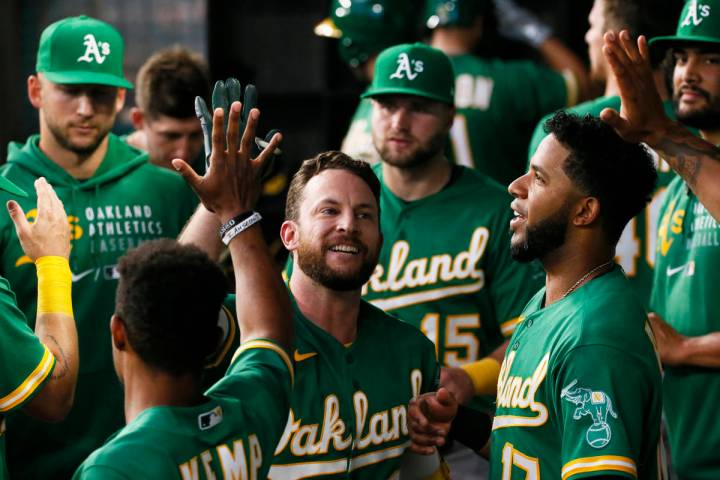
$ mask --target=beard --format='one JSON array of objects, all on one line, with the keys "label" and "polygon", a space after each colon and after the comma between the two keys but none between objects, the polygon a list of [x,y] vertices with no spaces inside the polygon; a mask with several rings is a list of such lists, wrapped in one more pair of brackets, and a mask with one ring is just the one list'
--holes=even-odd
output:
[{"label": "beard", "polygon": [[46,123],[56,142],[65,149],[74,153],[82,157],[86,157],[94,153],[111,130],[112,124],[104,127],[95,125],[98,129],[96,135],[82,144],[73,141],[65,131],[57,124],[50,119],[46,118]]},{"label": "beard", "polygon": [[379,248],[373,252],[369,252],[368,248],[355,239],[351,243],[359,248],[358,254],[364,257],[360,267],[346,271],[339,271],[330,267],[325,260],[325,254],[330,250],[329,246],[323,245],[319,248],[309,245],[301,241],[297,251],[297,263],[299,268],[314,281],[331,290],[338,291],[350,291],[359,289],[368,281],[377,264],[379,253]]},{"label": "beard", "polygon": [[688,126],[701,130],[713,130],[720,127],[720,98],[714,98],[709,92],[695,87],[694,91],[702,96],[706,99],[707,105],[703,107],[684,112],[680,110],[679,102],[680,92],[673,93],[673,104],[675,113],[679,121]]},{"label": "beard", "polygon": [[393,153],[385,143],[381,144],[375,139],[373,139],[374,146],[382,159],[382,161],[394,167],[401,168],[415,168],[423,165],[443,151],[447,134],[444,132],[439,132],[423,144],[419,146],[413,151],[402,154]]},{"label": "beard", "polygon": [[527,263],[543,257],[552,252],[564,244],[568,225],[568,218],[570,210],[570,205],[564,205],[560,210],[532,226],[526,226],[525,233],[525,238],[519,242],[513,242],[512,239],[516,234],[511,231],[511,255],[513,259],[522,263]]}]

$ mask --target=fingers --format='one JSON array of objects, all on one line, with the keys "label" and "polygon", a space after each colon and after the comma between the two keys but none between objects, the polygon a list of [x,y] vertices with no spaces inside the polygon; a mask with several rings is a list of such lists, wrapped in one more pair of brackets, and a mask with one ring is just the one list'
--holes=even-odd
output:
[{"label": "fingers", "polygon": [[227,137],[227,147],[228,153],[235,153],[238,149],[238,145],[241,120],[240,117],[241,104],[238,102],[233,102],[230,107],[228,122]]},{"label": "fingers", "polygon": [[256,129],[260,113],[258,109],[255,108],[250,110],[240,144],[240,152],[246,154],[249,160],[252,150],[252,146],[254,142]]},{"label": "fingers", "polygon": [[628,128],[628,124],[627,120],[622,117],[616,110],[610,108],[606,108],[601,111],[600,116],[601,120],[609,125],[615,129],[618,134],[623,137]]},{"label": "fingers", "polygon": [[14,225],[19,238],[24,238],[29,230],[30,226],[28,221],[22,208],[18,203],[13,200],[9,200],[6,205],[8,212]]},{"label": "fingers", "polygon": [[251,110],[257,107],[257,91],[255,86],[251,84],[248,84],[245,89],[245,93],[243,101],[242,119],[246,122],[249,117]]},{"label": "fingers", "polygon": [[643,59],[636,45],[631,36],[627,30],[622,30],[619,35],[620,43],[625,54],[630,62],[635,63],[641,63]]},{"label": "fingers", "polygon": [[273,136],[267,146],[263,149],[255,160],[260,166],[264,165],[268,158],[272,158],[274,154],[278,150],[278,146],[282,140],[282,135],[279,131],[273,135]]},{"label": "fingers", "polygon": [[442,387],[438,389],[436,394],[436,398],[441,405],[447,406],[451,406],[457,403],[456,399],[453,395],[448,389]]},{"label": "fingers", "polygon": [[213,113],[212,130],[212,149],[211,162],[217,162],[221,161],[222,155],[226,148],[225,143],[226,141],[224,117],[225,117],[224,112],[221,108],[216,108]]},{"label": "fingers", "polygon": [[181,159],[173,159],[171,163],[175,169],[183,178],[193,190],[197,193],[199,188],[202,182],[203,178],[196,173],[188,163]]}]

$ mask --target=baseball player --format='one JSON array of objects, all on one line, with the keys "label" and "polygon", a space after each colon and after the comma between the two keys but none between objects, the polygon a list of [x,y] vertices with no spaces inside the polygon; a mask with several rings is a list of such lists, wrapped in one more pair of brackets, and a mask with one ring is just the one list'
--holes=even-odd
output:
[{"label": "baseball player", "polygon": [[[501,186],[480,172],[450,163],[443,153],[445,140],[454,118],[453,95],[454,79],[452,67],[445,53],[426,45],[417,43],[399,45],[385,50],[378,56],[373,84],[362,96],[373,100],[372,139],[383,162],[373,167],[381,182],[381,220],[384,242],[378,264],[364,290],[364,298],[376,306],[417,327],[436,344],[440,364],[450,367],[458,367],[484,359],[490,370],[478,385],[473,386],[471,378],[459,368],[445,369],[444,378],[469,387],[463,392],[448,384],[461,402],[469,402],[476,391],[487,395],[472,402],[473,407],[492,412],[492,397],[506,338],[510,336],[524,305],[541,286],[543,273],[538,268],[514,262],[509,255],[507,226],[512,212],[508,207],[510,198]],[[450,458],[451,470],[457,473],[458,468]]]},{"label": "baseball player", "polygon": [[[287,421],[293,371],[290,350],[292,342],[291,307],[285,286],[274,272],[274,264],[257,223],[248,223],[244,228],[230,229],[228,244],[235,266],[238,324],[244,338],[225,377],[204,394],[201,378],[205,362],[216,347],[217,315],[228,285],[220,268],[196,247],[180,245],[167,238],[146,243],[122,257],[118,266],[120,277],[116,307],[110,326],[116,367],[125,389],[125,411],[128,424],[81,465],[74,478],[82,479],[195,478],[266,478],[273,452]],[[215,135],[209,172],[204,177],[188,176],[200,199],[225,223],[253,209],[261,189],[259,170],[279,140],[279,136],[255,159],[251,159],[249,145],[254,136],[257,114],[248,121],[241,144],[237,127],[241,106],[236,103],[230,112],[227,141],[222,135]],[[223,115],[215,112],[214,129],[223,131]]]},{"label": "baseball player", "polygon": [[506,186],[526,169],[524,150],[535,124],[544,114],[575,103],[584,96],[587,88],[587,74],[580,59],[552,35],[551,29],[532,14],[509,0],[495,0],[500,31],[508,37],[520,40],[536,49],[552,68],[545,67],[529,61],[506,61],[478,58],[472,52],[483,33],[483,19],[490,11],[494,3],[488,0],[425,0],[425,24],[431,30],[430,45],[443,51],[450,57],[455,73],[455,96],[456,116],[450,133],[452,149],[448,149],[448,157],[455,163],[476,168]]},{"label": "baseball player", "polygon": [[136,131],[130,134],[126,140],[130,145],[149,153],[149,161],[159,166],[172,169],[171,161],[177,157],[190,162],[197,171],[203,172],[205,167],[204,157],[201,153],[203,149],[203,131],[193,108],[195,96],[205,97],[211,91],[207,65],[200,55],[178,45],[157,52],[147,59],[138,72],[135,97],[137,106],[131,109],[131,119]]},{"label": "baseball player", "polygon": [[[107,322],[113,312],[117,278],[116,263],[126,250],[150,239],[177,235],[194,208],[195,196],[176,173],[148,164],[147,155],[127,145],[109,132],[131,84],[122,76],[123,41],[119,33],[108,23],[83,16],[61,20],[47,27],[41,36],[37,58],[37,73],[28,78],[28,97],[39,113],[40,134],[29,137],[24,145],[10,144],[7,164],[2,166],[2,175],[30,193],[32,183],[39,177],[46,177],[66,206],[73,247],[69,260],[72,273],[74,313],[78,324],[81,364],[73,409],[63,422],[46,426],[23,416],[8,418],[7,450],[10,473],[17,478],[69,478],[82,460],[123,424],[122,388],[114,373]],[[15,286],[18,302],[27,318],[35,318],[37,308],[35,271],[31,258],[24,253],[15,237],[11,222],[0,219],[0,271]],[[31,196],[17,200],[30,222],[37,217],[37,197]]]},{"label": "baseball player", "polygon": [[[675,2],[670,2],[666,5],[642,0],[595,0],[588,19],[590,26],[584,38],[588,46],[588,55],[591,61],[591,75],[595,83],[605,83],[604,96],[569,108],[567,111],[580,115],[590,114],[597,117],[604,108],[620,109],[620,99],[616,80],[602,53],[603,35],[608,30],[628,29],[634,37],[641,32],[662,34],[668,32],[667,19],[676,19]],[[646,306],[649,302],[655,253],[655,243],[658,213],[668,185],[675,175],[670,166],[659,157],[656,157],[658,181],[648,207],[628,223],[618,242],[616,252],[616,260],[626,273],[632,285]],[[658,55],[657,64],[654,71],[655,85],[664,93],[663,97],[668,98],[664,103],[666,113],[673,115],[673,106],[665,87],[666,75],[665,69],[659,61],[662,57]],[[546,135],[543,125],[553,115],[549,114],[538,123],[530,144],[528,156],[529,161]]]},{"label": "baseball player", "polygon": [[[70,271],[68,261],[70,249],[70,235],[66,224],[63,206],[50,186],[43,178],[34,182],[39,205],[37,219],[32,225],[28,223],[21,207],[13,199],[6,204],[24,251],[36,266],[38,282],[38,307],[34,333],[28,326],[6,279],[0,277],[0,363],[2,367],[0,377],[0,479],[8,479],[5,455],[5,418],[9,413],[21,410],[26,414],[41,421],[60,421],[66,416],[72,406],[78,371],[78,349],[77,332],[72,309]],[[14,196],[26,196],[25,192],[6,178],[0,176],[0,189]]]},{"label": "baseball player", "polygon": [[615,244],[627,222],[643,208],[657,178],[651,157],[641,145],[627,143],[596,117],[578,117],[560,112],[547,123],[550,135],[542,142],[527,173],[509,185],[515,217],[510,223],[512,256],[519,261],[540,260],[547,274],[546,284],[527,305],[504,358],[497,386],[497,407],[493,423],[490,479],[558,478],[571,479],[592,477],[658,479],[661,376],[644,308],[630,289],[622,271],[613,261]]},{"label": "baseball player", "polygon": [[[680,176],[671,182],[660,211],[650,319],[658,341],[658,349],[664,365],[663,402],[673,467],[679,479],[716,478],[720,473],[716,446],[720,440],[714,421],[715,409],[712,401],[720,392],[720,341],[717,304],[713,299],[712,287],[720,257],[720,244],[716,240],[720,215],[717,181],[720,172],[717,167],[720,126],[718,115],[720,40],[718,33],[720,17],[720,1],[695,2],[687,2],[680,16],[676,35],[651,39],[651,48],[660,50],[671,49],[675,59],[673,74],[673,99],[679,123],[668,118],[662,110],[658,96],[647,80],[649,69],[647,42],[641,36],[636,47],[628,32],[606,34],[605,39],[609,62],[618,78],[623,104],[622,117],[609,110],[602,114],[623,136],[644,141],[658,152]],[[694,137],[683,125],[697,128],[703,138]]]},{"label": "baseball player", "polygon": [[[375,60],[378,54],[387,47],[415,39],[415,8],[410,0],[332,0],[328,16],[314,28],[315,34],[322,37],[338,39],[338,52],[341,58],[351,69],[356,77],[364,83],[372,82]],[[353,116],[349,129],[342,142],[341,150],[353,158],[358,159],[374,164],[380,160],[372,143],[370,117],[372,108],[369,100],[361,100]]]}]

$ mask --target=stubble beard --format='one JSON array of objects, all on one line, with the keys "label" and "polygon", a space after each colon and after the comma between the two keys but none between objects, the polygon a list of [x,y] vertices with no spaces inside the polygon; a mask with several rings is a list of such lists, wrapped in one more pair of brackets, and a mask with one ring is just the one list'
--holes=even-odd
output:
[{"label": "stubble beard", "polygon": [[358,269],[342,272],[332,269],[325,260],[325,254],[328,249],[325,245],[319,248],[308,245],[301,241],[298,250],[296,251],[297,265],[306,275],[319,284],[331,290],[338,291],[350,291],[360,289],[369,279],[376,267],[380,251],[368,252],[367,248],[362,247],[359,254],[366,256]]},{"label": "stubble beard", "polygon": [[703,107],[684,112],[680,111],[679,98],[679,93],[673,94],[673,104],[675,113],[679,121],[686,125],[699,130],[715,130],[720,128],[720,98],[714,97],[708,92],[701,90],[697,90],[707,100],[707,105]]},{"label": "stubble beard", "polygon": [[73,142],[60,126],[50,119],[46,118],[46,124],[51,134],[59,145],[65,149],[74,153],[81,157],[87,157],[94,153],[109,133],[112,125],[103,128],[98,126],[97,135],[89,143],[82,145]]},{"label": "stubble beard", "polygon": [[410,169],[420,167],[426,164],[443,151],[447,134],[443,132],[435,135],[427,142],[411,152],[404,154],[394,154],[386,144],[380,145],[378,141],[374,141],[375,147],[380,155],[382,161],[394,167]]},{"label": "stubble beard", "polygon": [[537,259],[541,259],[551,253],[564,244],[568,225],[568,218],[570,209],[569,205],[564,205],[560,210],[533,226],[526,226],[525,231],[525,238],[519,242],[513,242],[511,238],[515,236],[514,231],[510,230],[511,240],[511,255],[513,259],[522,263],[527,263]]}]

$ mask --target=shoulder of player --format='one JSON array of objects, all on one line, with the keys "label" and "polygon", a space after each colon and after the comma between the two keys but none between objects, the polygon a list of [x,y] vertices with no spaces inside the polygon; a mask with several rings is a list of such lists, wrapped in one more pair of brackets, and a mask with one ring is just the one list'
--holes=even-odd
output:
[{"label": "shoulder of player", "polygon": [[425,335],[416,327],[386,312],[362,299],[360,314],[362,320],[365,324],[366,331],[376,332],[386,338],[390,338],[394,341],[417,344],[421,346],[433,345]]}]

